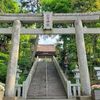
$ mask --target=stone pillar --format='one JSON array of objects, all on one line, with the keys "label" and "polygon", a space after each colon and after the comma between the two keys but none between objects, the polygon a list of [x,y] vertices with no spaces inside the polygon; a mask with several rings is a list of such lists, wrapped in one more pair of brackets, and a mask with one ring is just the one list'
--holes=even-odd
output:
[{"label": "stone pillar", "polygon": [[18,55],[19,49],[20,35],[20,30],[21,24],[19,20],[15,20],[13,26],[12,41],[12,43],[10,55],[10,60],[8,66],[7,72],[6,85],[5,96],[5,100],[16,100],[14,99],[15,97],[14,98],[15,94],[15,87],[16,73],[17,69]]},{"label": "stone pillar", "polygon": [[88,67],[87,60],[85,48],[84,36],[82,22],[81,20],[77,19],[75,22],[75,26],[76,36],[76,40],[77,50],[78,58],[78,62],[80,73],[80,78],[82,86],[82,91],[83,95],[91,95],[91,92],[90,81]]}]

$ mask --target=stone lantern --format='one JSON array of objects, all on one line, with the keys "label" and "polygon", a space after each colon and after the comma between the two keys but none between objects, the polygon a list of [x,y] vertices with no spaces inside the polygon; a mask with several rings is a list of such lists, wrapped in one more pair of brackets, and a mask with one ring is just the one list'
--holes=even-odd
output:
[{"label": "stone lantern", "polygon": [[80,83],[80,74],[77,64],[76,67],[72,72],[74,72],[74,78],[76,79],[76,83]]},{"label": "stone lantern", "polygon": [[95,71],[96,71],[96,75],[99,81],[100,79],[100,67],[94,67]]}]

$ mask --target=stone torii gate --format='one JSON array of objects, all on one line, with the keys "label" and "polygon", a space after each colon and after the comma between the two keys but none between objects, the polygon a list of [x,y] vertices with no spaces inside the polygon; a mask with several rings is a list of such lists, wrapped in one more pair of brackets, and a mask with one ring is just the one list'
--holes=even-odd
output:
[{"label": "stone torii gate", "polygon": [[[83,95],[91,95],[91,91],[89,74],[87,60],[85,48],[84,38],[84,34],[90,33],[91,34],[100,34],[100,28],[89,28],[83,27],[82,22],[86,23],[89,22],[95,21],[100,19],[100,14],[99,12],[89,13],[70,13],[66,14],[61,13],[57,14],[57,13],[55,14],[47,12],[43,13],[45,14],[0,14],[0,22],[6,23],[10,23],[14,22],[13,27],[4,28],[0,28],[0,34],[11,34],[12,36],[12,46],[10,54],[10,60],[8,66],[6,83],[5,98],[3,99],[8,100],[15,100],[15,83],[17,66],[18,58],[19,44],[20,38],[20,34],[30,34],[41,35],[50,34],[54,35],[59,34],[59,35],[64,34],[75,34],[76,36],[77,53],[78,57],[78,61],[80,73],[80,78],[82,86],[82,89]],[[30,28],[26,28],[21,26],[21,22],[24,23],[44,23],[44,28],[35,28],[37,29]],[[53,24],[56,23],[74,23],[74,26],[76,27],[62,28],[53,28]]]}]

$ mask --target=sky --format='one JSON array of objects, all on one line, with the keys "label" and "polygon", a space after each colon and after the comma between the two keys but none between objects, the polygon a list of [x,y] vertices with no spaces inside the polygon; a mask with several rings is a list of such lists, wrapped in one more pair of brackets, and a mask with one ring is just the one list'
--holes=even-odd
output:
[{"label": "sky", "polygon": [[46,44],[44,45],[48,44],[46,45],[51,44],[56,44],[57,43],[57,39],[60,37],[58,35],[54,36],[50,36],[44,35],[46,36],[39,36],[39,44]]}]

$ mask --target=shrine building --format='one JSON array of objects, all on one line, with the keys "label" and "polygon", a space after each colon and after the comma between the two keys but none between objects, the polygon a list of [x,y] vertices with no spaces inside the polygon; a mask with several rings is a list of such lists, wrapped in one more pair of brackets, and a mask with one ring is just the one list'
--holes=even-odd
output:
[{"label": "shrine building", "polygon": [[54,45],[38,45],[36,51],[36,56],[42,57],[47,56],[51,57],[49,56],[55,56],[55,54],[56,50]]}]

